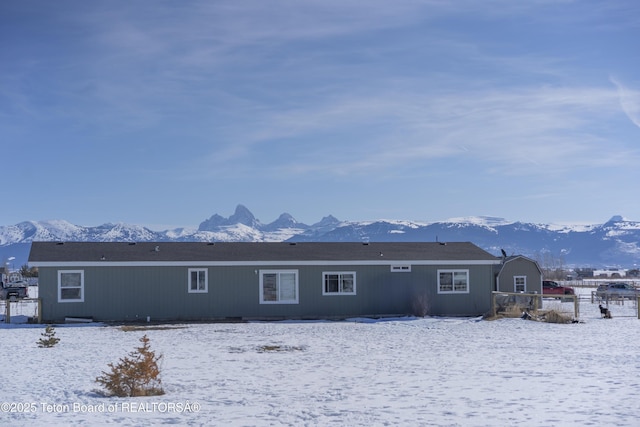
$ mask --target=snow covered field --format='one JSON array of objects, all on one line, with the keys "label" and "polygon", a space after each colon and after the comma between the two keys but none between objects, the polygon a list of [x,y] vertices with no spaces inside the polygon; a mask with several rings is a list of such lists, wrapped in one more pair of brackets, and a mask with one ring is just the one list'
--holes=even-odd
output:
[{"label": "snow covered field", "polygon": [[[581,324],[557,325],[514,319],[490,321],[456,318],[397,319],[384,321],[295,322],[171,325],[171,329],[126,332],[115,326],[57,326],[56,335],[62,340],[55,348],[37,348],[44,325],[0,325],[0,424],[12,426],[53,425],[203,425],[256,426],[373,426],[394,425],[459,426],[582,426],[595,425],[637,426],[640,415],[640,323],[631,304],[612,307],[614,319],[601,319],[597,305],[581,304]],[[152,350],[164,355],[162,378],[166,395],[146,398],[105,398],[94,392],[99,387],[93,380],[112,363],[135,349],[144,333],[149,336]]]}]

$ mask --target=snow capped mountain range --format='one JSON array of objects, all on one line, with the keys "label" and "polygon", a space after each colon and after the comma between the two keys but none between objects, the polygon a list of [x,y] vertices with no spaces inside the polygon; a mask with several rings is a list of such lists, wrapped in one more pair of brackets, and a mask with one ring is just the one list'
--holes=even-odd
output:
[{"label": "snow capped mountain range", "polygon": [[281,214],[279,218],[269,224],[262,224],[244,205],[238,205],[233,215],[227,218],[215,214],[201,223],[197,229],[182,228],[162,231],[153,231],[142,226],[125,224],[105,224],[94,227],[77,226],[63,220],[47,221],[27,221],[11,226],[0,226],[0,256],[6,263],[10,258],[15,267],[26,264],[31,241],[291,241],[301,242],[312,241],[469,241],[496,255],[503,249],[509,254],[520,254],[541,260],[546,253],[556,259],[562,259],[564,264],[585,267],[619,267],[636,268],[640,262],[640,223],[615,216],[604,224],[575,226],[513,222],[494,217],[473,217],[455,218],[445,221],[429,223],[395,220],[357,221],[341,221],[330,215],[312,225],[303,224],[287,213]]}]

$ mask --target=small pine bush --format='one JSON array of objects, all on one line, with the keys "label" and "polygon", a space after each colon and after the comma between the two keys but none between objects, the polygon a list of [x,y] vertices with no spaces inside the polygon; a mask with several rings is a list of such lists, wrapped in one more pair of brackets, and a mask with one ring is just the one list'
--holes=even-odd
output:
[{"label": "small pine bush", "polygon": [[40,338],[37,343],[39,348],[49,348],[54,346],[61,340],[55,336],[55,331],[53,325],[47,325],[44,332],[42,333]]},{"label": "small pine bush", "polygon": [[102,372],[101,376],[97,377],[95,381],[105,387],[107,391],[104,395],[123,397],[150,396],[164,395],[164,391],[162,388],[158,363],[161,359],[162,355],[156,356],[154,351],[150,351],[149,339],[145,334],[140,340],[142,346],[133,351],[126,357],[120,359],[119,363],[115,365],[111,363],[107,364],[111,368],[111,372]]}]

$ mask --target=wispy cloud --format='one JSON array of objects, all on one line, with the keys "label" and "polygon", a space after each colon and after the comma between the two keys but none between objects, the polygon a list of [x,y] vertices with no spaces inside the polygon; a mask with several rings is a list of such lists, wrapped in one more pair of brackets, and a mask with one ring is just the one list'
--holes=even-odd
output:
[{"label": "wispy cloud", "polygon": [[[491,89],[476,92],[428,94],[391,92],[353,98],[348,96],[291,110],[263,111],[252,122],[251,129],[237,129],[234,139],[247,149],[235,149],[237,155],[248,156],[255,150],[266,150],[277,141],[286,140],[289,156],[280,159],[279,169],[300,173],[370,173],[376,170],[379,175],[397,168],[451,158],[474,159],[485,163],[487,171],[512,174],[540,174],[540,167],[562,171],[570,164],[574,167],[590,167],[637,161],[638,153],[629,152],[626,158],[619,157],[620,150],[613,149],[602,152],[602,141],[607,138],[607,126],[598,126],[599,122],[613,120],[617,111],[617,93],[607,88],[573,87],[546,87],[534,89],[505,90]],[[349,135],[336,140],[330,137],[336,134]],[[331,162],[317,161],[331,157]]]},{"label": "wispy cloud", "polygon": [[618,79],[611,77],[610,80],[617,88],[621,108],[627,116],[636,126],[640,127],[640,91],[631,89],[621,83]]}]

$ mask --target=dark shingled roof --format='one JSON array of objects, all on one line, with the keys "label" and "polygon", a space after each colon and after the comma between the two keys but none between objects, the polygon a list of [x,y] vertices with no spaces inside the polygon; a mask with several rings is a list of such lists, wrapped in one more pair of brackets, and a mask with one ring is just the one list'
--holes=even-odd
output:
[{"label": "dark shingled roof", "polygon": [[383,259],[398,261],[495,261],[499,259],[470,242],[376,242],[366,243],[344,242],[304,242],[300,243],[278,242],[139,242],[135,243],[121,242],[32,242],[29,263],[35,265],[42,263],[98,262],[102,260],[108,262],[186,262],[291,261],[379,261]]}]

